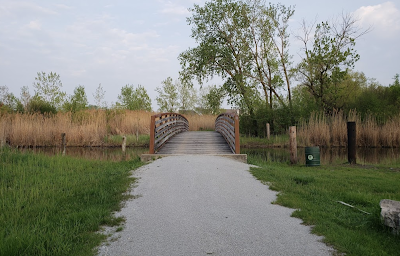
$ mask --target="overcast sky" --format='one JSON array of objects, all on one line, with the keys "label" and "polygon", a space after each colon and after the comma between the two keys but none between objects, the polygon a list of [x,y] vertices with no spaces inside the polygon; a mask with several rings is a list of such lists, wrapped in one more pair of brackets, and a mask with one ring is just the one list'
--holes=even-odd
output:
[{"label": "overcast sky", "polygon": [[[186,17],[190,16],[188,9],[196,3],[202,5],[204,0],[156,0],[136,1],[132,0],[94,1],[74,0],[70,1],[40,0],[21,1],[17,0],[0,0],[0,85],[5,85],[19,98],[21,86],[28,86],[33,95],[33,81],[39,71],[58,73],[61,77],[64,91],[71,95],[77,85],[84,85],[90,104],[94,103],[93,94],[100,83],[106,92],[106,100],[109,104],[116,101],[122,87],[127,84],[144,85],[153,101],[153,109],[157,108],[155,100],[156,96],[155,88],[161,86],[161,81],[169,77],[177,80],[180,66],[176,56],[190,47],[196,47],[195,43],[190,36],[192,28],[186,24]],[[286,5],[295,5],[295,14],[290,24],[292,32],[296,32],[302,19],[319,22],[339,16],[343,13],[353,13],[359,20],[359,25],[365,28],[372,26],[374,30],[357,41],[356,48],[361,57],[360,61],[356,64],[356,70],[365,73],[367,77],[376,78],[381,84],[386,86],[393,82],[393,77],[400,72],[400,1],[346,0],[327,1],[307,0],[300,1],[288,0],[280,2]],[[291,42],[293,50],[290,54],[297,56],[300,45],[294,38]]]}]

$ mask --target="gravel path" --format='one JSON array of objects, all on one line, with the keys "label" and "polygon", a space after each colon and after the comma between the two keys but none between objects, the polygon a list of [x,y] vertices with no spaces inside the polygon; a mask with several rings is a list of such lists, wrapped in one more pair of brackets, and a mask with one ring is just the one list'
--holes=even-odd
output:
[{"label": "gravel path", "polygon": [[108,243],[99,247],[99,256],[110,255],[114,256],[137,255],[144,256],[153,255],[157,256],[194,255],[305,255],[331,255],[333,250],[320,241],[321,237],[310,234],[310,228],[301,224],[301,220],[290,217],[293,210],[270,203],[276,199],[276,194],[258,181],[248,172],[249,165],[225,158],[215,156],[187,155],[166,157],[155,161],[135,171],[134,176],[140,178],[132,193],[139,198],[128,201],[123,209],[117,215],[126,216],[126,221],[123,231],[114,233],[110,238]]}]

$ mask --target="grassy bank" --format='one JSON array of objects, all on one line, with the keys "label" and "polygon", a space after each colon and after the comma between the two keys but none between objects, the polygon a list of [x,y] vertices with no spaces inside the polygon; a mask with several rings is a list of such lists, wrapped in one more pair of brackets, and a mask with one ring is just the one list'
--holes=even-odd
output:
[{"label": "grassy bank", "polygon": [[[384,166],[371,166],[367,167],[344,165],[337,165],[314,167],[291,166],[281,163],[264,162],[257,158],[250,157],[248,161],[262,168],[252,168],[253,175],[258,179],[269,184],[270,188],[280,192],[275,203],[295,209],[293,216],[302,219],[306,225],[314,225],[313,232],[325,237],[324,241],[346,255],[397,255],[400,250],[399,237],[393,236],[389,230],[381,224],[379,203],[381,199],[387,199],[400,200],[400,165],[388,167]],[[338,200],[357,207],[352,208],[339,203]],[[367,214],[361,211],[372,213]]]},{"label": "grassy bank", "polygon": [[121,200],[127,197],[123,195],[133,181],[129,176],[129,171],[141,165],[140,161],[119,162],[93,161],[59,156],[51,157],[40,155],[21,153],[4,149],[0,151],[0,255],[94,255],[93,249],[105,236],[94,232],[99,230],[100,225],[118,225],[123,219],[112,218],[111,213],[119,209]]}]

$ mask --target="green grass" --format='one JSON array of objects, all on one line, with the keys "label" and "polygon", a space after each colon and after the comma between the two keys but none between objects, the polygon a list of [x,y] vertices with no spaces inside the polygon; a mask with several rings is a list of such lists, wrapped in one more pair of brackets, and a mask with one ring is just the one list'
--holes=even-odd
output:
[{"label": "green grass", "polygon": [[[252,168],[253,175],[258,179],[269,184],[272,189],[280,192],[275,203],[288,207],[297,209],[292,215],[302,219],[306,225],[313,225],[313,232],[325,237],[324,241],[346,255],[399,255],[400,247],[400,237],[392,235],[390,230],[381,224],[380,217],[380,208],[379,203],[381,199],[400,200],[400,166],[362,166],[336,165],[316,167],[290,166],[285,163],[262,162],[259,158],[250,157],[248,161],[262,168]],[[353,208],[337,203],[342,201],[372,214],[367,214]]]},{"label": "green grass", "polygon": [[59,156],[51,157],[26,153],[21,153],[6,149],[0,149],[0,255],[95,255],[93,249],[106,237],[98,232],[101,225],[119,225],[124,219],[112,217],[112,212],[120,209],[121,201],[128,198],[125,194],[133,180],[130,176],[129,171],[141,165],[140,160],[120,162],[95,161]]}]

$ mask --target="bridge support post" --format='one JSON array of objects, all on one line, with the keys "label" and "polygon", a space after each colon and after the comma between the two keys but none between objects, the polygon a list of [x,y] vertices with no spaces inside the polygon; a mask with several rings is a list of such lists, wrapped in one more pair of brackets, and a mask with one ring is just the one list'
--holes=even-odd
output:
[{"label": "bridge support post", "polygon": [[239,125],[239,116],[237,115],[235,115],[235,154],[240,154],[240,142]]},{"label": "bridge support post", "polygon": [[155,152],[154,146],[155,144],[155,116],[151,116],[150,133],[150,141],[149,150],[149,154],[154,154]]}]

